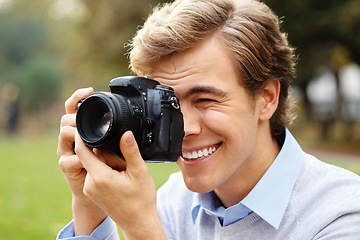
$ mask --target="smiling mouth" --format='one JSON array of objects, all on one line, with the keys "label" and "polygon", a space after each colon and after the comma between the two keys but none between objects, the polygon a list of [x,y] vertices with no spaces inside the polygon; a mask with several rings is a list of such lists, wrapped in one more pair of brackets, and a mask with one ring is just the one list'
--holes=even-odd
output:
[{"label": "smiling mouth", "polygon": [[220,144],[215,145],[211,146],[201,149],[190,152],[182,152],[182,157],[187,160],[193,161],[195,160],[204,158],[209,156],[213,154],[219,148]]}]

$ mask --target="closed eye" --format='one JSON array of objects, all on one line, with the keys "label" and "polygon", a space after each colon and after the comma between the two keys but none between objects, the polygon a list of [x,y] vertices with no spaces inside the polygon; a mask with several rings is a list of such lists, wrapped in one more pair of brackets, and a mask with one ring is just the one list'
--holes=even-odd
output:
[{"label": "closed eye", "polygon": [[199,103],[212,102],[216,102],[216,100],[207,98],[199,98],[201,99],[197,99],[195,102],[195,103]]},{"label": "closed eye", "polygon": [[200,108],[207,108],[213,106],[218,103],[218,101],[214,99],[208,98],[200,98],[194,101],[194,105]]}]

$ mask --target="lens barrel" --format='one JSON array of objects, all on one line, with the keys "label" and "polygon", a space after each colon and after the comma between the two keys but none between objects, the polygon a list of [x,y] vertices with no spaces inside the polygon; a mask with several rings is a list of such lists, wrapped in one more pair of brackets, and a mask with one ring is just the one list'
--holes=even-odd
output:
[{"label": "lens barrel", "polygon": [[81,104],[77,111],[76,124],[78,132],[84,143],[90,147],[108,149],[118,151],[120,138],[124,132],[128,130],[137,131],[138,125],[137,121],[133,119],[132,107],[130,102],[120,95],[106,92],[96,92],[87,97]]}]

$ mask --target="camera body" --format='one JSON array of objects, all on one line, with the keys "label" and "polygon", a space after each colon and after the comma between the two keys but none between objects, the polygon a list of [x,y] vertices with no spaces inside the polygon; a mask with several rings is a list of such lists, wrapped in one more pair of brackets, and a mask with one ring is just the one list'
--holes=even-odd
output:
[{"label": "camera body", "polygon": [[78,132],[84,143],[90,147],[110,150],[122,156],[119,146],[119,142],[122,135],[125,131],[130,130],[133,132],[143,158],[147,162],[175,162],[181,154],[182,141],[184,136],[183,121],[179,103],[171,87],[160,85],[157,81],[142,77],[129,76],[127,77],[119,77],[112,80],[109,85],[111,92],[95,92],[83,100],[78,108],[76,119],[76,125]]}]

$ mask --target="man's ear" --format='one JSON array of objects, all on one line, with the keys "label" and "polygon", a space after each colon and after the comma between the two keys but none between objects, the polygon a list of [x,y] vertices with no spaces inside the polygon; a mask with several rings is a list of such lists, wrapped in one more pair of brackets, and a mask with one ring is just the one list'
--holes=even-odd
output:
[{"label": "man's ear", "polygon": [[279,97],[280,89],[280,84],[279,80],[268,80],[267,84],[264,88],[262,92],[260,97],[262,102],[262,105],[260,111],[259,120],[264,121],[266,121],[270,119],[276,110],[278,106]]}]

